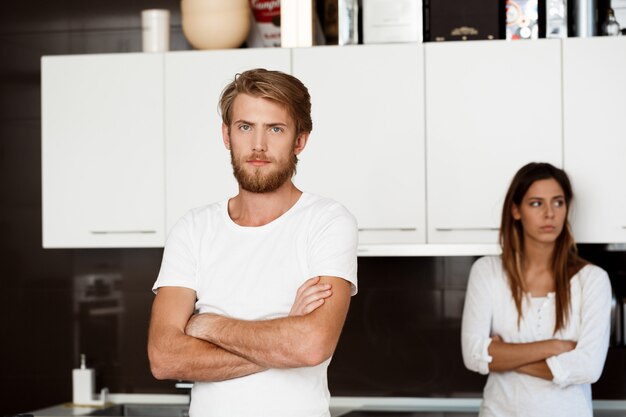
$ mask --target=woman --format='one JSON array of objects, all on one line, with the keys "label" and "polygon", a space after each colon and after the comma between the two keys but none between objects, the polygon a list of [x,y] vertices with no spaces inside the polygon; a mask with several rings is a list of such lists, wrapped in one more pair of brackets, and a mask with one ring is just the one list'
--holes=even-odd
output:
[{"label": "woman", "polygon": [[585,261],[578,256],[567,218],[573,194],[569,180],[564,171],[546,163],[529,163],[516,173],[508,190],[503,207],[500,234],[503,255],[478,259],[471,269],[462,322],[462,348],[465,365],[468,369],[488,375],[479,416],[568,416],[592,416],[591,384],[600,377],[607,353],[610,331],[611,286],[606,271]]}]

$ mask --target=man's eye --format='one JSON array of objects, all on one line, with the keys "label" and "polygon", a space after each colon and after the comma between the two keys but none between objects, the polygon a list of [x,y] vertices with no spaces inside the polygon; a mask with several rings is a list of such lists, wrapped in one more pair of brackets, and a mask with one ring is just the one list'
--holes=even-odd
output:
[{"label": "man's eye", "polygon": [[240,126],[240,130],[247,131],[248,131],[252,128],[248,125],[245,124]]},{"label": "man's eye", "polygon": [[282,132],[282,128],[274,126],[274,127],[271,128],[271,131],[275,133],[279,133]]}]

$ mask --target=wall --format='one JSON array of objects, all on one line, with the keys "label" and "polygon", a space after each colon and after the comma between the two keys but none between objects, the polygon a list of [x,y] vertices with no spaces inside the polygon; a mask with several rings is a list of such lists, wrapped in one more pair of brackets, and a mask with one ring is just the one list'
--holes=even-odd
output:
[{"label": "wall", "polygon": [[[172,381],[156,381],[150,375],[145,351],[147,327],[152,296],[149,290],[158,272],[162,249],[91,250],[42,250],[41,243],[40,59],[42,55],[141,51],[140,9],[167,8],[172,12],[172,50],[189,49],[180,29],[179,0],[94,1],[90,0],[8,2],[0,16],[0,255],[2,290],[0,294],[0,415],[31,410],[71,400],[71,369],[78,364],[78,353],[87,353],[89,365],[97,368],[97,387],[108,386],[112,392],[175,392]],[[359,260],[361,292],[354,300],[329,376],[331,389],[335,395],[478,395],[485,379],[462,368],[458,335],[461,307],[471,258],[364,258]],[[602,379],[594,389],[597,398],[624,398],[624,349],[616,348],[612,350]],[[591,259],[612,270],[615,279],[623,278],[624,253],[605,253],[600,246],[584,247]]]},{"label": "wall", "polygon": [[[0,347],[0,414],[21,412],[71,400],[71,369],[79,363],[75,348],[76,340],[102,340],[101,349],[91,363],[100,370],[98,384],[108,385],[113,391],[146,392],[171,391],[172,382],[156,382],[149,374],[145,352],[146,329],[152,296],[149,290],[160,265],[161,250],[120,250],[104,251],[42,250],[41,245],[41,168],[40,59],[42,55],[122,52],[137,52],[141,50],[140,10],[148,8],[168,8],[172,13],[172,49],[189,49],[180,28],[179,0],[142,0],[120,1],[71,0],[59,2],[36,1],[10,2],[4,5],[0,18],[0,242],[0,257],[2,290],[0,294],[0,329],[2,333]],[[108,347],[107,318],[95,317],[79,336],[74,325],[86,320],[75,310],[74,284],[76,277],[97,273],[112,273],[121,275],[121,289],[124,299],[124,310],[119,317],[121,331],[116,342],[118,347]]]}]

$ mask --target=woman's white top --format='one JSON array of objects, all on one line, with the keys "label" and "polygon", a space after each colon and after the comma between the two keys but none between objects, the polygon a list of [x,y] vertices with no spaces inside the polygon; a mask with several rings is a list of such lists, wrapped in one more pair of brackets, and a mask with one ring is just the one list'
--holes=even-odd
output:
[{"label": "woman's white top", "polygon": [[[462,349],[465,366],[469,369],[482,374],[489,374],[483,395],[480,416],[576,417],[593,416],[590,384],[598,380],[602,372],[607,352],[610,333],[611,287],[607,273],[595,265],[587,265],[571,278],[571,313],[566,326],[554,334],[556,315],[554,293],[539,298],[525,297],[522,304],[523,316],[518,329],[518,314],[500,257],[482,257],[472,265],[466,296],[462,324]],[[574,350],[546,359],[547,363],[554,377],[552,381],[512,371],[489,373],[489,364],[492,359],[487,351],[493,335],[498,335],[506,343],[525,343],[555,338],[576,341],[577,345]]]}]

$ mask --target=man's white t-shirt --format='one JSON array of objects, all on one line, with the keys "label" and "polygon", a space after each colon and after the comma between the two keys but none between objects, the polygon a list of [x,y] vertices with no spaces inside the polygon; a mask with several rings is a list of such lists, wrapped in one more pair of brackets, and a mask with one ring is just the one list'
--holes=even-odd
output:
[{"label": "man's white t-shirt", "polygon": [[[297,290],[309,278],[317,276],[331,276],[343,278],[351,283],[353,296],[357,291],[357,227],[355,219],[344,207],[330,199],[303,193],[295,205],[274,221],[259,227],[242,227],[233,222],[228,213],[228,200],[189,211],[173,228],[167,239],[160,272],[152,290],[165,286],[176,286],[194,289],[197,297],[196,308],[201,313],[208,312],[243,320],[262,320],[288,316]],[[326,372],[330,359],[317,366],[289,369],[271,369],[252,375],[219,382],[198,382],[193,385],[190,417],[227,416],[263,416],[308,417],[329,416],[329,395]]]}]

